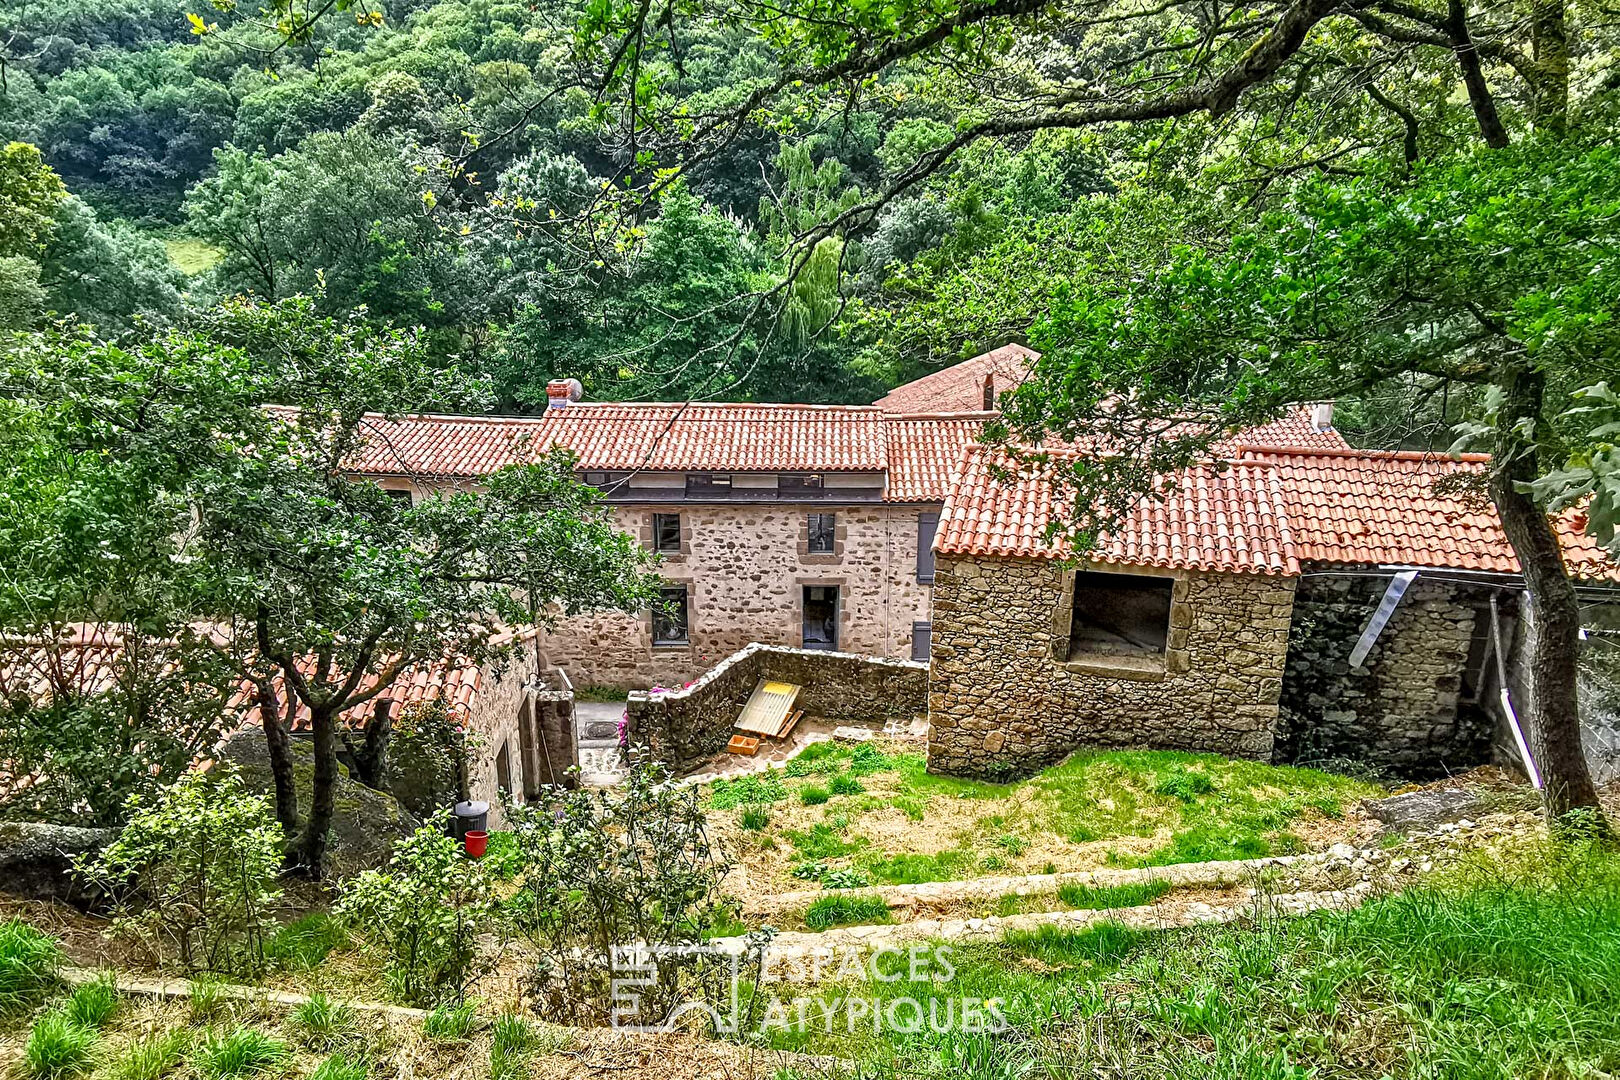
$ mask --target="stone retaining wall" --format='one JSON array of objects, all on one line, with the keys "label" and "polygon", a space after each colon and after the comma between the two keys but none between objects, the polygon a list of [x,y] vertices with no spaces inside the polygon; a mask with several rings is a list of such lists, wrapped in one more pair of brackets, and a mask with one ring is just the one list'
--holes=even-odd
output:
[{"label": "stone retaining wall", "polygon": [[807,650],[753,643],[732,655],[684,689],[665,692],[631,691],[627,705],[629,741],[632,747],[646,747],[654,757],[681,773],[696,768],[724,749],[741,709],[761,678],[792,683],[804,687],[797,704],[807,715],[826,719],[877,723],[920,715],[926,708],[929,666],[924,663],[827,651]]},{"label": "stone retaining wall", "polygon": [[1322,575],[1303,578],[1296,595],[1293,630],[1286,662],[1276,756],[1278,761],[1308,763],[1334,758],[1360,759],[1404,775],[1427,777],[1459,772],[1491,760],[1491,718],[1464,701],[1464,681],[1472,637],[1488,623],[1488,597],[1479,589],[1418,577],[1403,598],[1361,668],[1351,669],[1347,658],[1388,586],[1389,576]]},{"label": "stone retaining wall", "polygon": [[1156,570],[1154,575],[1174,578],[1168,647],[1162,657],[1131,663],[1069,656],[1069,621],[1072,605],[1072,574],[1052,559],[941,556],[936,566],[930,708],[929,770],[937,772],[995,777],[1024,775],[1083,747],[1141,747],[1203,751],[1268,760],[1271,756],[1294,591],[1294,579],[1248,574]]}]

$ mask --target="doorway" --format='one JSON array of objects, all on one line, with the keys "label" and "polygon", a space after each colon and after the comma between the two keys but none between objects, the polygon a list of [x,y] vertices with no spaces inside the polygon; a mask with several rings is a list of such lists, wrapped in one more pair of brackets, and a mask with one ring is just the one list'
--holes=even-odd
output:
[{"label": "doorway", "polygon": [[834,650],[838,649],[838,600],[839,588],[835,586],[808,586],[803,586],[802,607],[803,616],[802,633],[803,647],[807,649]]}]

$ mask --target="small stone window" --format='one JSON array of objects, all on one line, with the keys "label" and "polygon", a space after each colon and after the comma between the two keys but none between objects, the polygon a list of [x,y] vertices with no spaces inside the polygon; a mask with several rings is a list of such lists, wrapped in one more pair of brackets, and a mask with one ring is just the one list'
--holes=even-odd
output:
[{"label": "small stone window", "polygon": [[1168,644],[1174,579],[1139,575],[1096,572],[1076,572],[1074,582],[1070,644],[1070,660],[1094,657],[1149,658],[1164,656]]},{"label": "small stone window", "polygon": [[681,515],[677,513],[654,513],[653,517],[652,530],[652,547],[655,552],[669,554],[677,554],[681,552]]},{"label": "small stone window", "polygon": [[652,640],[654,645],[685,645],[689,643],[689,607],[688,588],[685,584],[661,587],[659,601],[652,611]]},{"label": "small stone window", "polygon": [[836,513],[817,513],[808,515],[807,550],[808,554],[834,554],[836,550]]}]

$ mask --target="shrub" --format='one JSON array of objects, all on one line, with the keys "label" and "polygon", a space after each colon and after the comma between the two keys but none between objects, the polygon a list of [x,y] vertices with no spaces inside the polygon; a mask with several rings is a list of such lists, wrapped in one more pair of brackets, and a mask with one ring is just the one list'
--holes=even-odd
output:
[{"label": "shrub", "polygon": [[94,980],[76,986],[63,1005],[63,1011],[73,1022],[88,1028],[100,1028],[116,1011],[119,1001],[118,992],[111,975],[103,975]]},{"label": "shrub", "polygon": [[22,1066],[25,1073],[36,1080],[58,1080],[88,1071],[97,1037],[95,1030],[77,1023],[63,1011],[52,1011],[36,1022],[24,1047]]},{"label": "shrub", "polygon": [[841,796],[860,794],[866,790],[857,778],[849,773],[842,773],[831,778],[828,785],[828,790],[832,795]]},{"label": "shrub", "polygon": [[369,1067],[364,1061],[351,1058],[341,1053],[334,1053],[326,1058],[310,1075],[309,1080],[367,1080],[369,1073]]},{"label": "shrub", "polygon": [[417,817],[425,820],[457,802],[460,774],[466,753],[464,735],[442,700],[405,707],[392,727],[388,749],[388,780],[391,793]]},{"label": "shrub", "polygon": [[614,947],[639,941],[666,954],[637,988],[642,1015],[660,1021],[674,1005],[715,990],[719,981],[705,976],[721,959],[684,947],[697,944],[730,907],[719,886],[730,865],[710,836],[699,794],[691,786],[675,784],[666,769],[654,763],[635,762],[619,786],[603,790],[548,789],[543,798],[508,810],[524,859],[524,869],[509,905],[516,928],[529,939],[539,958],[534,980],[543,1016],[604,1020],[613,997]]},{"label": "shrub", "polygon": [[0,1015],[25,1011],[38,1002],[57,982],[63,958],[62,951],[55,940],[19,919],[13,918],[0,922]]},{"label": "shrub", "polygon": [[869,894],[865,895],[835,894],[820,897],[808,907],[803,921],[809,929],[818,931],[837,926],[860,924],[888,923],[893,921],[893,916],[887,904],[881,897]]},{"label": "shrub", "polygon": [[808,785],[800,790],[800,799],[803,805],[818,805],[826,803],[830,797],[829,790],[818,785]]},{"label": "shrub", "polygon": [[300,1041],[307,1047],[318,1050],[331,1047],[342,1037],[349,1025],[351,1017],[348,1008],[323,993],[315,993],[305,1002],[297,1006],[292,1012],[290,1017],[293,1028],[299,1033]]},{"label": "shrub", "polygon": [[282,1064],[289,1056],[286,1044],[255,1029],[238,1027],[228,1035],[209,1041],[197,1055],[194,1063],[198,1074],[208,1080],[223,1080],[254,1075]]},{"label": "shrub", "polygon": [[238,775],[192,771],[149,800],[138,794],[130,799],[128,821],[112,844],[79,865],[80,871],[114,898],[113,932],[141,942],[154,956],[175,958],[188,970],[253,972],[263,965],[263,941],[271,926],[272,908],[282,895],[275,884],[282,864],[282,833],[266,797],[248,792]]},{"label": "shrub", "polygon": [[331,952],[348,944],[349,936],[341,921],[324,912],[313,912],[276,929],[264,943],[264,956],[269,963],[284,970],[299,971],[309,970],[319,965]]},{"label": "shrub", "polygon": [[1094,910],[1101,910],[1139,906],[1150,903],[1171,890],[1171,883],[1160,878],[1149,881],[1112,886],[1095,886],[1079,883],[1067,883],[1060,886],[1058,892],[1059,899],[1070,907]]},{"label": "shrub", "polygon": [[442,1004],[432,1010],[423,1022],[423,1033],[430,1038],[450,1040],[464,1040],[471,1031],[475,1016],[474,1006],[469,1001],[458,1006]]},{"label": "shrub", "polygon": [[362,872],[347,883],[335,911],[358,935],[381,946],[386,956],[385,973],[394,994],[407,1003],[421,1005],[460,1000],[479,966],[475,937],[493,924],[496,911],[490,880],[480,861],[465,858],[461,844],[445,833],[449,810],[396,845],[387,869]]},{"label": "shrub", "polygon": [[740,816],[740,824],[743,829],[751,831],[758,831],[764,828],[769,824],[770,818],[769,812],[759,806],[750,806],[744,810]]},{"label": "shrub", "polygon": [[1173,768],[1159,781],[1154,790],[1160,796],[1172,797],[1186,803],[1191,803],[1199,796],[1211,793],[1215,790],[1215,784],[1208,774],[1183,768]]},{"label": "shrub", "polygon": [[109,1080],[159,1080],[178,1065],[186,1042],[185,1034],[180,1031],[172,1031],[163,1034],[139,1038],[127,1046],[121,1054],[110,1063],[108,1070]]}]

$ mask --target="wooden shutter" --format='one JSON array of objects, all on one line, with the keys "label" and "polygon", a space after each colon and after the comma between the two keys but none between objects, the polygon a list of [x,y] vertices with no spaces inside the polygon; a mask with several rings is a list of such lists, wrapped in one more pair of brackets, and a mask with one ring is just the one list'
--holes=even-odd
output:
[{"label": "wooden shutter", "polygon": [[930,622],[913,622],[911,659],[915,661],[928,661],[930,657],[932,628]]},{"label": "wooden shutter", "polygon": [[935,562],[932,547],[939,518],[938,512],[923,512],[918,515],[918,548],[916,578],[917,582],[930,583],[934,580]]}]

